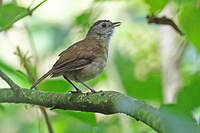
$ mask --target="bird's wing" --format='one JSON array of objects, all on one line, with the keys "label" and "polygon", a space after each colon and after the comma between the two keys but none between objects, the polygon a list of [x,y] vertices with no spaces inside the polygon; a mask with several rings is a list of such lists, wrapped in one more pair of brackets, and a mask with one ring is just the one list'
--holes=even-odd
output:
[{"label": "bird's wing", "polygon": [[85,68],[86,66],[92,62],[99,50],[98,45],[99,42],[94,40],[85,40],[87,39],[80,41],[74,44],[67,49],[58,55],[61,57],[58,60],[54,65],[52,69],[53,69],[53,74],[55,74],[69,71],[78,70]]}]

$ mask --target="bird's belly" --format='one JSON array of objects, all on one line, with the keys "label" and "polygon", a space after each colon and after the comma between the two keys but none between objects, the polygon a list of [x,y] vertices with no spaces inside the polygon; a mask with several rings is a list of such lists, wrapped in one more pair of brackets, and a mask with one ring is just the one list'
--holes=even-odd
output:
[{"label": "bird's belly", "polygon": [[102,58],[98,58],[95,60],[86,67],[83,69],[75,71],[68,73],[65,74],[65,76],[66,76],[70,79],[78,82],[78,80],[82,81],[86,81],[94,78],[101,73],[102,73],[103,70],[106,64],[106,59]]}]

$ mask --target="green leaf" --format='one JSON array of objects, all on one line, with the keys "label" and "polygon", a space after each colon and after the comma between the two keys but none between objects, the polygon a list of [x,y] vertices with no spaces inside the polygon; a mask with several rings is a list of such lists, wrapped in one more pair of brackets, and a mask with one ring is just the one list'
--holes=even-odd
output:
[{"label": "green leaf", "polygon": [[127,95],[140,99],[146,99],[153,100],[161,102],[162,100],[162,92],[161,77],[160,72],[153,72],[146,77],[147,78],[141,81],[137,79],[136,78],[134,74],[134,64],[131,58],[127,56],[125,57],[118,54],[120,53],[116,52],[115,59],[115,63],[121,79],[123,85],[127,94]]},{"label": "green leaf", "polygon": [[75,111],[63,110],[58,110],[54,111],[56,112],[60,115],[64,115],[65,117],[70,116],[75,118],[81,121],[89,124],[93,126],[95,126],[97,124],[96,119],[96,117],[94,113],[86,112]]},{"label": "green leaf", "polygon": [[9,4],[4,5],[0,7],[0,31],[8,28],[11,26],[12,26],[12,24],[18,20],[23,16],[25,16],[28,12],[29,11],[25,8],[18,6],[17,5],[13,3],[9,3]]},{"label": "green leaf", "polygon": [[86,10],[80,14],[75,18],[75,24],[83,28],[83,31],[87,31],[88,29],[91,25],[92,23],[93,25],[94,20],[96,20],[100,14],[100,10],[99,12],[98,8],[92,9],[93,8]]},{"label": "green leaf", "polygon": [[64,93],[68,91],[71,87],[71,86],[67,81],[59,79],[49,79],[44,81],[43,81],[39,84],[37,88],[39,88],[39,90],[47,91],[52,92],[57,92]]},{"label": "green leaf", "polygon": [[76,17],[76,21],[75,21],[77,25],[83,26],[84,28],[88,28],[90,25],[90,19],[92,15],[92,12],[90,11],[86,11]]},{"label": "green leaf", "polygon": [[106,72],[103,72],[103,73],[99,75],[95,78],[89,81],[88,80],[88,84],[92,87],[99,83],[100,81],[107,80],[108,76]]},{"label": "green leaf", "polygon": [[0,111],[5,111],[5,107],[1,104],[0,105]]},{"label": "green leaf", "polygon": [[168,2],[170,0],[145,0],[145,3],[148,4],[149,8],[149,12],[154,14],[160,12],[165,6]]},{"label": "green leaf", "polygon": [[15,83],[24,88],[26,88],[30,86],[31,84],[28,78],[24,73],[19,71],[20,70],[16,70],[7,64],[5,63],[1,60],[0,61],[0,69],[8,75]]},{"label": "green leaf", "polygon": [[199,96],[200,92],[200,75],[198,74],[194,75],[190,78],[190,83],[183,87],[179,93],[177,98],[178,104],[182,111],[183,110],[187,112],[190,112],[195,109],[195,108],[200,107],[200,100]]},{"label": "green leaf", "polygon": [[197,2],[199,0],[173,0],[173,2],[175,2],[180,5],[183,4],[187,3],[187,2],[191,3],[189,2]]},{"label": "green leaf", "polygon": [[161,119],[162,124],[165,130],[165,132],[170,133],[200,133],[200,127],[198,126],[197,125],[191,115],[184,112],[180,109],[178,105],[174,104],[175,105],[162,105],[160,109]]},{"label": "green leaf", "polygon": [[196,4],[194,3],[196,2],[192,2],[185,4],[180,11],[179,18],[180,27],[185,35],[186,35],[186,38],[193,44],[194,44],[197,49],[200,50],[200,36],[199,38],[200,32],[200,8],[197,8]]}]

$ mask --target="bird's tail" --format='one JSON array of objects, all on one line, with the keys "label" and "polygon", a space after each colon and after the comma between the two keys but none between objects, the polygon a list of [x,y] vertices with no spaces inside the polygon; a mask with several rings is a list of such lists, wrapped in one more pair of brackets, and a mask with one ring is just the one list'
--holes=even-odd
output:
[{"label": "bird's tail", "polygon": [[38,80],[32,85],[30,89],[32,89],[36,87],[39,83],[50,75],[52,74],[53,70],[52,69],[50,70],[46,73]]}]

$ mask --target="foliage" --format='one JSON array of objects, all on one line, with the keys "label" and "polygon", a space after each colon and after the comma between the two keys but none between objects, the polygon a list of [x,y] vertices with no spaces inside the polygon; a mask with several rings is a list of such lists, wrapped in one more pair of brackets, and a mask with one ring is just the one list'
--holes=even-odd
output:
[{"label": "foliage", "polygon": [[5,28],[9,28],[13,25],[9,25],[13,23],[21,17],[19,16],[23,16],[28,13],[28,10],[25,8],[18,6],[17,5],[13,3],[9,3],[9,4],[4,5],[0,7],[0,28],[1,26],[0,30],[7,29]]},{"label": "foliage", "polygon": [[4,62],[0,60],[0,69],[7,73],[11,78],[13,80],[18,84],[23,87],[27,87],[31,84],[28,79],[26,75],[21,71],[19,70],[15,70],[15,69]]},{"label": "foliage", "polygon": [[[116,50],[115,60],[116,66],[118,71],[120,75],[121,80],[127,94],[133,97],[140,99],[146,99],[157,101],[161,103],[162,101],[161,82],[160,72],[151,72],[145,80],[138,80],[133,74],[134,66],[135,66],[131,59],[126,57],[120,56],[118,52]],[[147,93],[144,93],[145,92]]]},{"label": "foliage", "polygon": [[160,0],[159,2],[154,0],[145,0],[145,2],[149,5],[149,9],[150,13],[154,13],[153,14],[160,12],[166,5],[169,1],[170,0]]},{"label": "foliage", "polygon": [[181,6],[182,9],[180,10],[179,17],[179,21],[180,25],[183,30],[183,31],[185,34],[187,39],[193,44],[194,44],[197,49],[200,50],[200,39],[198,35],[200,34],[200,22],[199,24],[200,18],[200,8],[196,6],[199,6],[193,1],[191,2],[186,4],[183,4],[182,8]]},{"label": "foliage", "polygon": [[[154,41],[158,43],[154,36],[159,37],[156,26],[149,26],[144,19],[145,15],[152,14],[158,15],[169,3],[175,10],[173,19],[178,25],[185,35],[184,38],[190,43],[188,47],[194,47],[198,52],[192,52],[192,55],[199,54],[200,46],[200,4],[199,0],[145,0],[142,1],[138,0],[134,1],[124,0],[95,0],[85,9],[78,9],[78,4],[72,1],[77,7],[73,6],[73,11],[78,10],[76,13],[66,19],[62,19],[62,23],[50,22],[46,19],[40,16],[41,12],[28,18],[25,22],[28,26],[33,36],[33,40],[35,43],[37,56],[41,58],[32,66],[34,71],[40,69],[48,59],[65,46],[65,41],[68,46],[75,39],[83,37],[76,32],[86,32],[88,28],[95,20],[107,15],[108,10],[104,8],[106,4],[111,4],[115,15],[117,20],[123,21],[122,28],[124,30],[117,29],[118,32],[114,38],[111,48],[115,47],[114,53],[110,58],[108,68],[112,68],[113,70],[108,69],[101,75],[88,83],[95,88],[108,88],[117,89],[124,92],[128,95],[156,105],[161,105],[160,109],[165,123],[169,126],[168,132],[173,133],[198,133],[198,129],[192,116],[192,112],[200,106],[199,98],[200,90],[200,78],[198,71],[192,72],[186,69],[190,62],[190,58],[184,57],[187,61],[181,65],[182,75],[183,83],[183,87],[177,94],[177,103],[173,105],[167,105],[163,104],[162,75],[160,68],[160,62],[152,60],[152,64],[156,64],[155,69],[146,68],[141,68],[140,73],[144,73],[139,80],[134,71],[138,62],[134,54],[140,53],[143,56],[139,59],[144,62],[148,62],[151,54],[154,50],[145,51],[146,49],[154,47],[151,43]],[[53,125],[56,132],[84,132],[86,133],[91,132],[95,133],[106,132],[149,132],[155,132],[149,128],[130,119],[122,119],[121,116],[102,116],[97,114],[71,111],[57,111],[52,114],[50,113]],[[36,132],[37,129],[47,132],[44,122],[40,120],[39,114],[37,119],[33,118],[27,123],[23,122],[30,119],[28,117],[23,119],[20,113],[28,112],[32,110],[38,110],[33,107],[26,109],[23,106],[2,104],[0,107],[0,118],[4,124],[0,126],[0,130],[4,126],[7,120],[13,126],[15,123],[11,122],[16,120],[19,124],[16,125],[17,132]],[[18,0],[17,2],[5,3],[0,8],[0,31],[12,29],[13,24],[24,17],[32,14],[31,10],[39,7],[37,6],[31,9],[29,7],[19,4]],[[31,86],[26,72],[22,69],[15,69],[14,63],[9,64],[6,59],[0,58],[0,69],[5,72],[18,84],[22,87],[27,88]],[[40,83],[38,87],[40,90],[63,93],[73,88],[62,79],[49,79]],[[118,8],[117,3],[124,3],[124,9]],[[171,125],[171,121],[176,121],[177,125]],[[63,12],[63,18],[69,12]],[[1,41],[0,45],[9,45]],[[112,84],[118,84],[119,86],[112,86]],[[127,125],[121,124],[125,121]],[[147,74],[144,71],[149,69]],[[9,54],[14,51],[8,51]],[[147,45],[141,44],[142,43],[147,43]],[[15,56],[13,53],[9,55]],[[29,52],[31,53],[32,47]],[[29,113],[34,114],[34,112]]]}]

